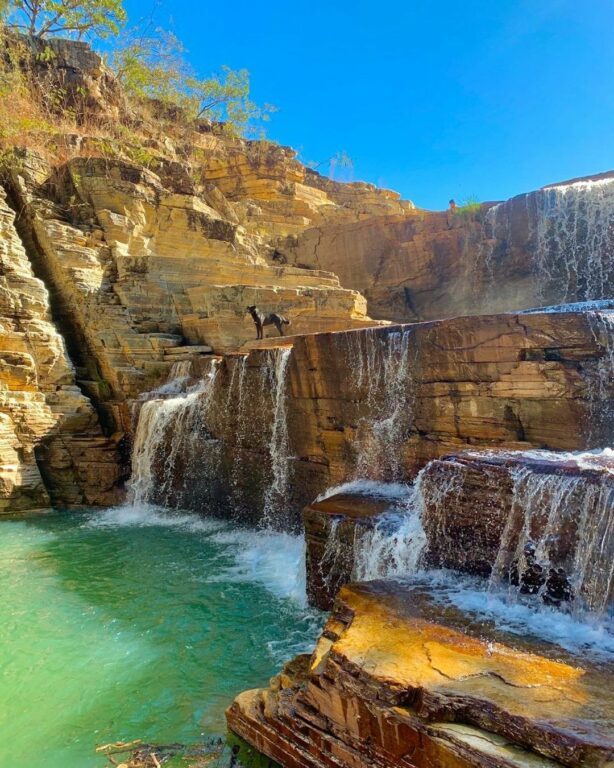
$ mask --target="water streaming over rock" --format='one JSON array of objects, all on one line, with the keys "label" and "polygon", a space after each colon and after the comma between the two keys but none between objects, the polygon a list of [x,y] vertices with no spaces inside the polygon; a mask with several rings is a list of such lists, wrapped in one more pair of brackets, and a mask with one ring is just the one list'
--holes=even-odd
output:
[{"label": "water streaming over rock", "polygon": [[201,379],[189,386],[191,369],[188,362],[177,363],[173,368],[166,385],[151,393],[141,405],[133,448],[131,488],[133,504],[157,503],[172,507],[186,506],[186,496],[194,492],[192,481],[203,475],[203,456],[206,463],[213,458],[214,450],[202,450],[201,442],[211,442],[211,437],[207,430],[207,419],[218,371],[218,361],[213,359],[209,361],[209,370]]},{"label": "water streaming over rock", "polygon": [[577,614],[587,610],[600,614],[608,613],[614,594],[614,487],[611,476],[605,474],[598,478],[539,473],[523,467],[512,469],[513,487],[512,504],[490,580],[491,587],[498,588],[501,583],[509,583],[512,594],[535,594],[550,604],[570,603]]},{"label": "water streaming over rock", "polygon": [[614,275],[614,178],[597,179],[550,187],[534,193],[537,213],[536,226],[536,264],[542,295],[548,295],[553,288],[564,294],[563,300],[573,297],[577,300],[598,299],[612,294]]},{"label": "water streaming over rock", "polygon": [[350,568],[352,580],[365,581],[381,578],[391,578],[410,575],[418,570],[422,563],[422,556],[426,542],[422,522],[423,500],[420,474],[413,485],[383,483],[375,481],[354,481],[329,490],[322,498],[339,493],[357,493],[388,501],[386,512],[373,519],[368,518],[352,522],[352,540],[351,553],[348,549],[343,522],[340,517],[332,518],[324,551],[320,563],[320,569],[323,580],[329,587],[338,581],[338,575]]},{"label": "water streaming over rock", "polygon": [[503,305],[514,308],[597,300],[614,296],[614,177],[556,185],[519,196],[489,208],[481,214],[481,239],[477,245],[475,260],[469,265],[473,268],[474,300],[481,311],[495,311]]},{"label": "water streaming over rock", "polygon": [[271,394],[272,406],[272,419],[269,449],[271,468],[271,482],[265,491],[263,524],[267,527],[283,527],[283,519],[284,509],[287,505],[287,500],[289,484],[289,439],[287,417],[286,400],[287,372],[291,349],[269,349],[270,362],[266,369],[268,376],[267,385]]},{"label": "water streaming over rock", "polygon": [[355,441],[355,477],[389,481],[402,477],[401,460],[402,445],[409,435],[413,422],[413,390],[412,367],[414,359],[411,353],[412,328],[407,328],[382,333],[380,329],[372,328],[359,332],[345,334],[340,339],[353,385],[364,404],[364,413],[358,418]]},{"label": "water streaming over rock", "polygon": [[234,355],[222,361],[216,358],[195,362],[185,361],[175,364],[166,383],[144,396],[140,406],[133,458],[132,496],[136,503],[158,503],[167,506],[201,510],[260,523],[263,527],[281,529],[289,527],[288,508],[290,453],[286,406],[287,374],[291,352],[290,348],[274,348],[261,351],[257,364],[248,365],[248,355]]}]

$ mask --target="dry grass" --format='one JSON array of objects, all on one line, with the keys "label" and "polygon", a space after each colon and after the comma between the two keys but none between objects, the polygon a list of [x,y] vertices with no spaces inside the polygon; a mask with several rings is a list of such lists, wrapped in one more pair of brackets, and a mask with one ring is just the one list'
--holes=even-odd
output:
[{"label": "dry grass", "polygon": [[52,165],[59,165],[79,156],[121,159],[152,169],[162,159],[181,159],[188,162],[194,155],[198,125],[187,119],[180,109],[166,110],[167,114],[161,113],[160,105],[146,102],[130,102],[116,85],[116,103],[105,110],[93,101],[88,93],[69,91],[59,82],[52,62],[42,62],[21,42],[0,30],[0,82],[0,163],[13,162],[15,148],[35,151]]}]

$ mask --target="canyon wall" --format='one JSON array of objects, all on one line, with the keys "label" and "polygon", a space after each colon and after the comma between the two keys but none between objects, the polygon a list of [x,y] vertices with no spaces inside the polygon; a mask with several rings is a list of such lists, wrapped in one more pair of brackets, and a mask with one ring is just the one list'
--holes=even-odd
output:
[{"label": "canyon wall", "polygon": [[[382,477],[411,476],[430,458],[472,443],[566,447],[594,444],[593,437],[573,438],[563,426],[570,418],[589,419],[595,404],[586,387],[604,353],[598,338],[592,351],[587,321],[569,314],[556,321],[500,317],[363,335],[330,333],[385,325],[390,320],[417,320],[504,310],[578,298],[606,298],[612,292],[612,176],[537,191],[498,205],[444,213],[422,211],[393,192],[362,183],[340,184],[305,167],[291,149],[268,142],[242,140],[205,121],[171,123],[159,104],[137,120],[120,87],[99,56],[83,44],[58,41],[51,61],[38,60],[41,83],[61,85],[78,117],[74,133],[68,132],[59,114],[57,136],[41,150],[25,139],[4,153],[2,172],[7,270],[27,271],[45,296],[43,312],[49,329],[48,355],[60,344],[67,371],[60,379],[92,418],[90,424],[66,420],[65,435],[98,434],[113,478],[101,497],[95,481],[79,471],[78,491],[59,495],[66,500],[117,497],[127,470],[114,447],[133,432],[132,404],[165,381],[178,362],[218,353],[229,358],[218,366],[216,406],[225,409],[260,386],[266,394],[244,409],[262,428],[227,426],[244,417],[211,413],[212,429],[226,447],[221,477],[255,462],[252,485],[266,487],[266,478],[294,476],[297,489],[290,505],[297,510],[315,491],[360,472]],[[24,507],[39,506],[58,482],[51,468],[47,426],[23,430],[19,445],[10,426],[3,444],[5,499]],[[276,339],[265,339],[253,352],[255,329],[245,307],[252,304],[287,316],[294,347],[287,364],[289,396],[272,403],[276,373]],[[279,448],[279,414],[287,399],[290,469],[283,451],[272,458],[270,440]],[[49,405],[51,396],[41,368],[21,388]],[[0,319],[7,327],[16,325],[12,298]]]},{"label": "canyon wall", "polygon": [[122,473],[117,437],[104,435],[95,409],[76,384],[75,370],[67,354],[64,341],[51,319],[49,294],[43,282],[35,276],[14,226],[14,216],[0,188],[0,513],[47,507],[51,502],[60,505],[82,503],[112,504],[118,500],[117,485]]},{"label": "canyon wall", "polygon": [[614,290],[614,173],[554,185],[515,197],[503,203],[477,205],[445,212],[431,212],[414,209],[403,214],[312,227],[287,239],[282,248],[292,262],[335,271],[344,286],[358,290],[366,296],[371,316],[399,321],[429,320],[458,315],[502,312],[610,297]]}]

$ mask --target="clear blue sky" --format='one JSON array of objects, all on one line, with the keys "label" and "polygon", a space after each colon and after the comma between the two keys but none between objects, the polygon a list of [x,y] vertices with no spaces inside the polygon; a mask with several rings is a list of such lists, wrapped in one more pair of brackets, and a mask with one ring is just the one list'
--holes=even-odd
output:
[{"label": "clear blue sky", "polygon": [[[224,65],[250,69],[254,99],[278,106],[267,131],[271,138],[300,150],[302,159],[325,162],[338,151],[345,151],[354,162],[353,177],[391,188],[425,208],[446,208],[449,198],[491,200],[503,199],[557,180],[614,169],[614,0],[416,0],[369,2],[280,0],[213,2],[190,0],[159,0],[155,21],[172,29],[187,47],[192,65],[204,76]],[[152,0],[127,0],[126,7],[133,21],[151,12]]]}]

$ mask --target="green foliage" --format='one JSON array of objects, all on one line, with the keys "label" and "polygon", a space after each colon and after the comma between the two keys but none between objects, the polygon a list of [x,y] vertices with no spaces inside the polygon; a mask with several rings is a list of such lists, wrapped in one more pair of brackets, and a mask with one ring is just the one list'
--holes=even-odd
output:
[{"label": "green foliage", "polygon": [[267,122],[275,108],[267,103],[262,108],[249,98],[249,73],[245,68],[236,71],[224,66],[220,74],[202,80],[195,75],[185,57],[185,50],[180,42],[172,33],[159,29],[142,32],[133,29],[121,38],[111,56],[111,64],[127,92],[138,99],[153,99],[167,106],[177,106],[183,111],[188,119],[206,117],[213,121],[225,122],[230,132],[242,135],[252,133],[258,129],[253,123]]},{"label": "green foliage", "polygon": [[244,134],[253,122],[269,122],[270,114],[277,110],[273,105],[267,104],[261,107],[249,98],[250,86],[248,69],[242,69],[235,71],[223,65],[221,75],[215,76],[202,80],[190,79],[187,84],[190,91],[194,106],[198,105],[198,117],[205,116],[214,121],[225,122],[231,129]]},{"label": "green foliage", "polygon": [[87,33],[103,38],[117,33],[126,20],[126,14],[121,0],[0,0],[4,7],[4,13],[7,18],[9,27],[39,38],[45,38],[57,35],[62,35],[80,38]]},{"label": "green foliage", "polygon": [[479,213],[481,210],[482,205],[477,197],[478,196],[469,196],[462,204],[455,209],[455,213],[459,215],[466,216],[470,216]]}]

